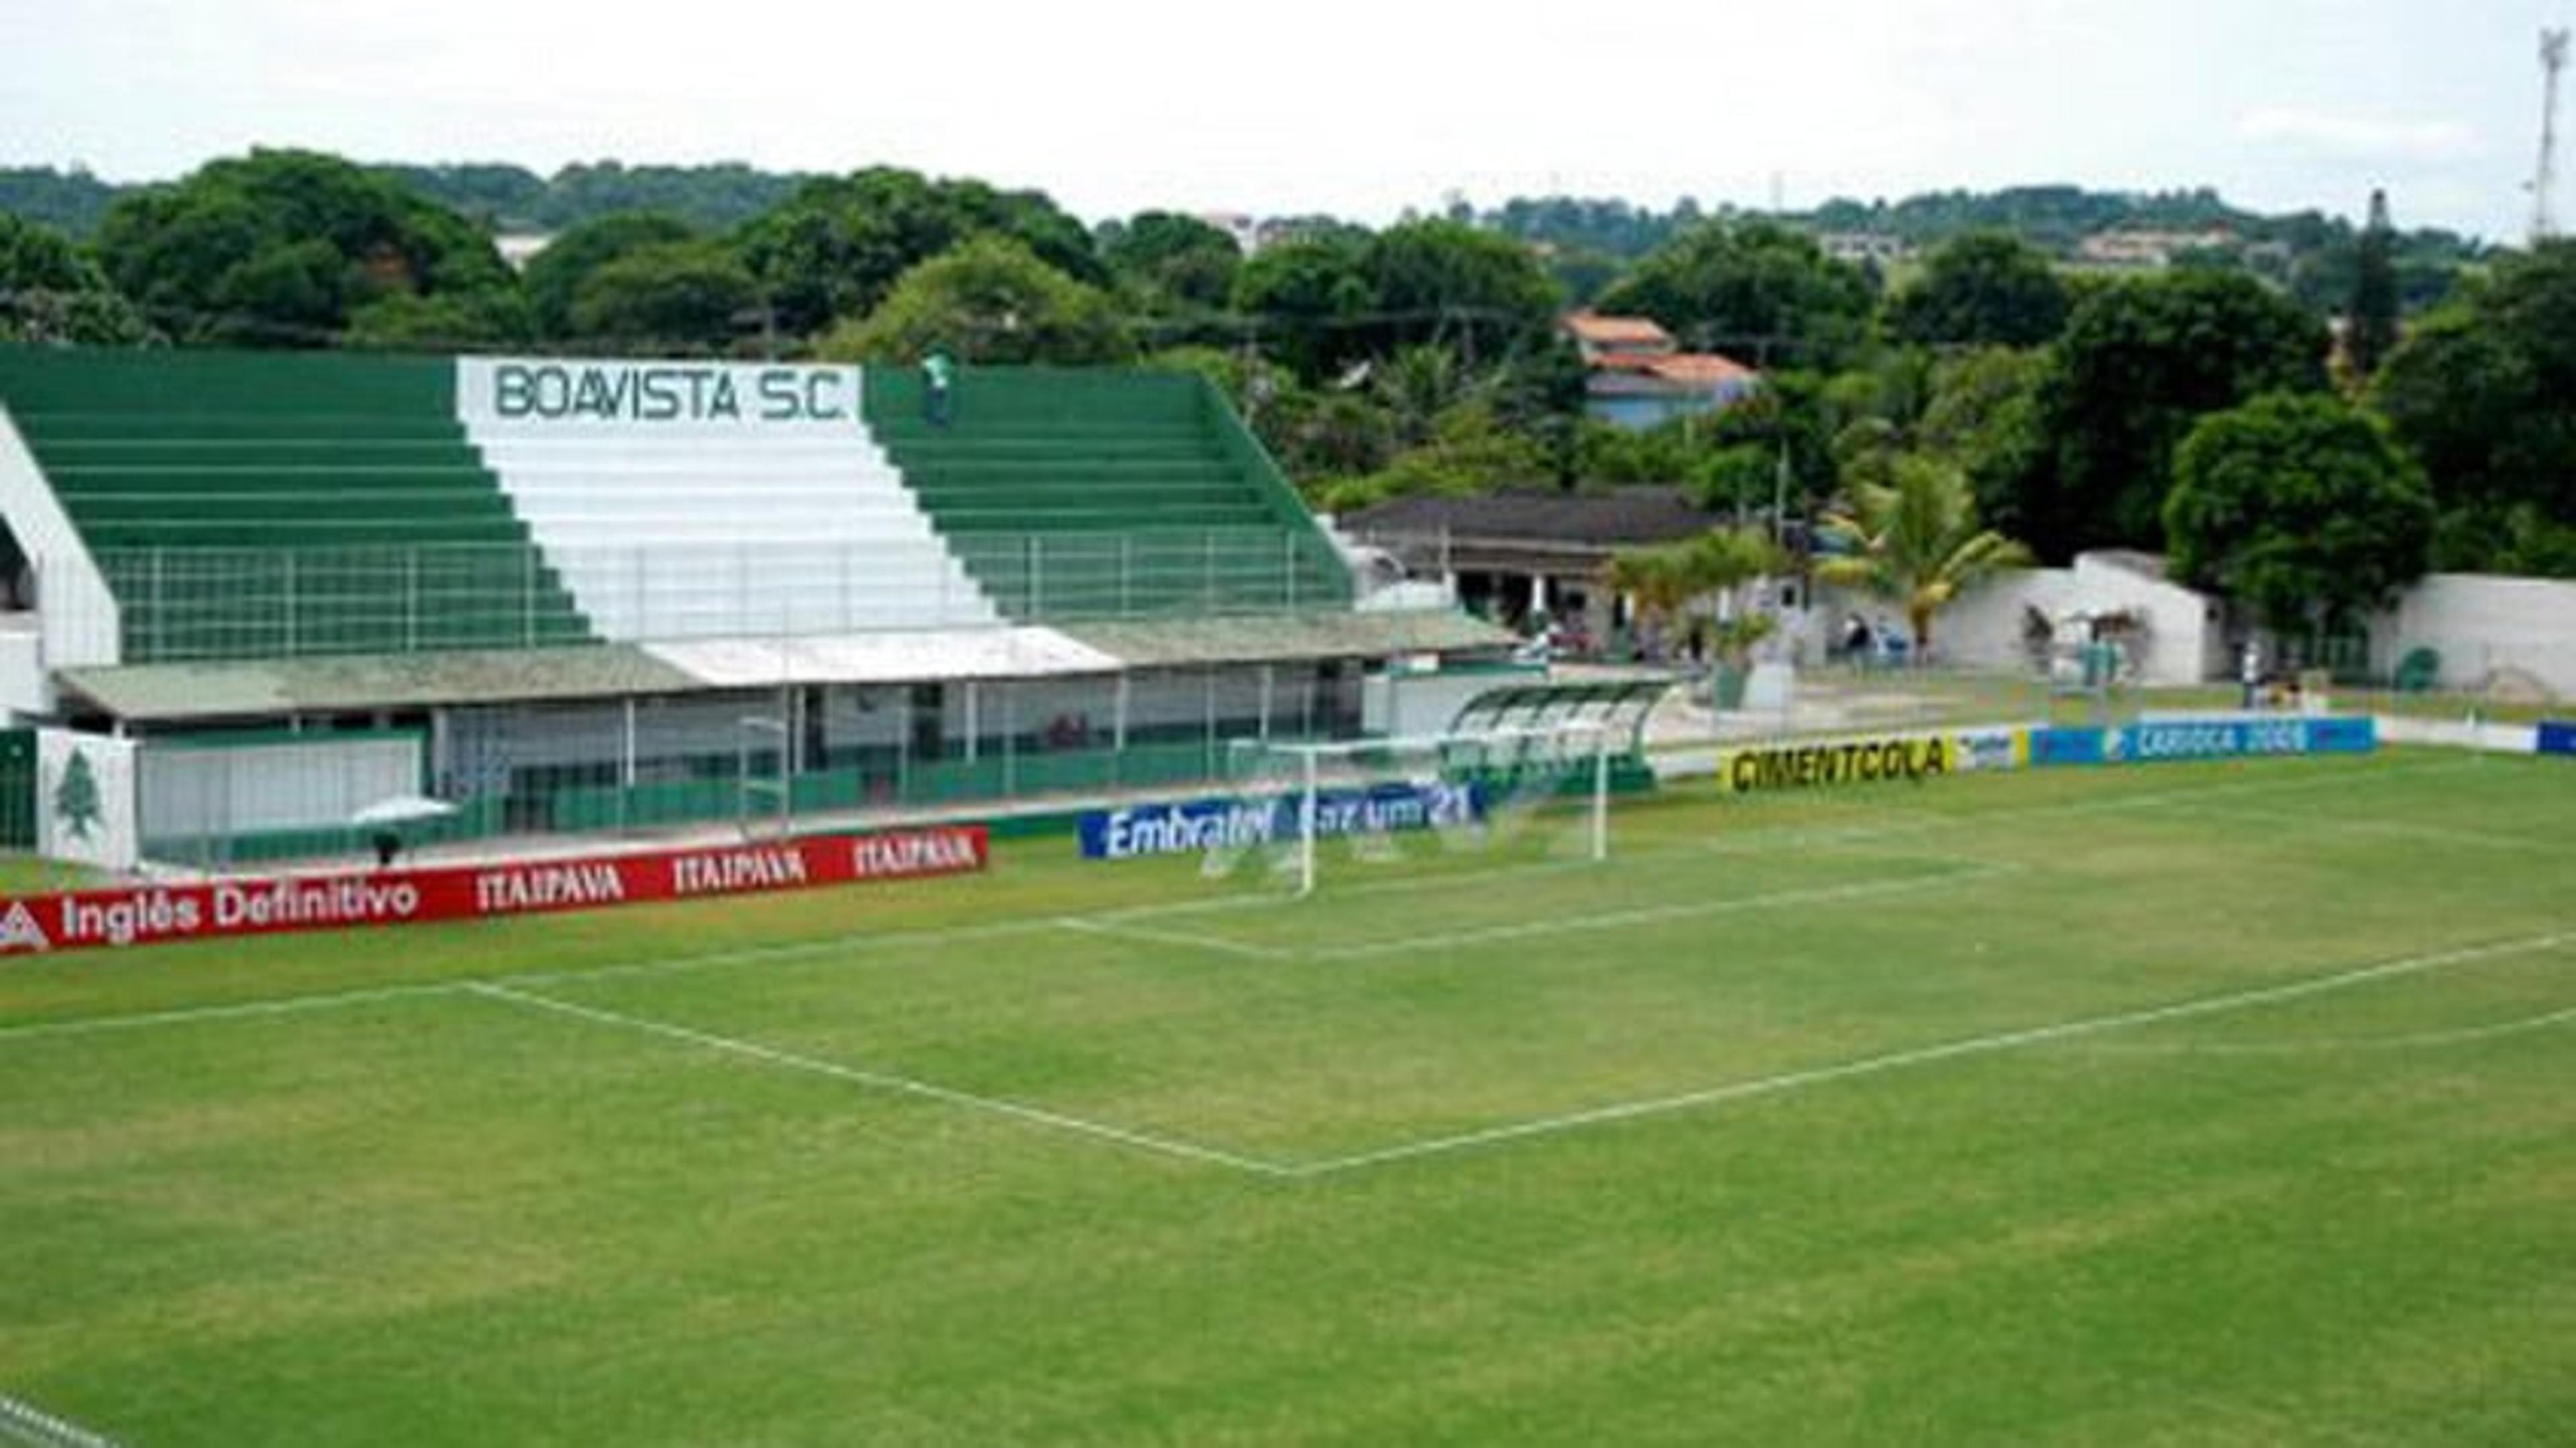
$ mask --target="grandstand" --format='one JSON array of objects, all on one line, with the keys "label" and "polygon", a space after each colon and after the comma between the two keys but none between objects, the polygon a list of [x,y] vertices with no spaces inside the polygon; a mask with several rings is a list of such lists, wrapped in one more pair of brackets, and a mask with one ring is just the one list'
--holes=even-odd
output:
[{"label": "grandstand", "polygon": [[[934,806],[1213,778],[1233,737],[1341,738],[1358,730],[1365,677],[1393,657],[1489,655],[1508,640],[1453,610],[1391,614],[1358,607],[1341,554],[1215,389],[1193,375],[991,368],[965,375],[951,426],[929,426],[911,375],[838,366],[0,347],[0,496],[18,609],[0,629],[0,697],[17,723],[55,722],[141,741],[146,852],[226,860],[343,849],[355,794],[384,786],[385,741],[409,741],[419,788],[464,805],[449,831],[630,828],[739,814],[755,774],[793,811]],[[377,751],[337,787],[312,760],[317,732]],[[291,787],[240,751],[285,734],[301,752]]]}]

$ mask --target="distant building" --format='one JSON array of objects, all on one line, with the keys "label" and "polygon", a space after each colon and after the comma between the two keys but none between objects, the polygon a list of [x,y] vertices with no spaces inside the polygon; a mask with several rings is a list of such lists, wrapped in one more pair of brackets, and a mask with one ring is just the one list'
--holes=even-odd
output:
[{"label": "distant building", "polygon": [[1633,622],[1606,577],[1611,559],[1620,549],[1678,542],[1733,522],[1732,514],[1696,507],[1677,486],[1631,486],[1599,494],[1519,489],[1476,496],[1408,496],[1380,503],[1337,520],[1344,534],[1438,575],[1463,607],[1478,616],[1519,628],[1538,613],[1569,627],[1577,648],[1602,645]]},{"label": "distant building", "polygon": [[1304,239],[1318,229],[1321,224],[1317,218],[1261,217],[1241,212],[1201,212],[1197,219],[1227,234],[1247,257],[1264,249]]},{"label": "distant building", "polygon": [[2225,247],[2234,244],[2233,232],[2223,226],[2200,231],[2120,230],[2097,233],[2083,238],[2078,247],[2078,260],[2090,266],[2118,269],[2162,269],[2170,266],[2176,254]]},{"label": "distant building", "polygon": [[1586,414],[1618,426],[1642,431],[1677,417],[1708,414],[1738,403],[1758,390],[1761,376],[1754,369],[1721,354],[1683,352],[1670,334],[1650,319],[1578,311],[1565,317],[1560,325],[1574,339],[1587,371]]},{"label": "distant building", "polygon": [[1902,237],[1868,232],[1823,232],[1816,235],[1815,240],[1828,257],[1851,264],[1874,263],[1883,266],[1910,261],[1914,255],[1914,247]]}]

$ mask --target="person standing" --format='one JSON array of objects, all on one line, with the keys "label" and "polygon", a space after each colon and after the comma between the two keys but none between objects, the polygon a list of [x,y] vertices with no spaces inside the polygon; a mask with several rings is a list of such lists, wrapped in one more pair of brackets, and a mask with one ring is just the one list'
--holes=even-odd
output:
[{"label": "person standing", "polygon": [[2250,711],[2257,708],[2262,677],[2260,653],[2257,641],[2249,636],[2242,646],[2239,664],[2242,697],[2241,708]]},{"label": "person standing", "polygon": [[955,365],[943,349],[935,348],[924,357],[922,365],[924,419],[930,426],[943,429],[949,426]]}]

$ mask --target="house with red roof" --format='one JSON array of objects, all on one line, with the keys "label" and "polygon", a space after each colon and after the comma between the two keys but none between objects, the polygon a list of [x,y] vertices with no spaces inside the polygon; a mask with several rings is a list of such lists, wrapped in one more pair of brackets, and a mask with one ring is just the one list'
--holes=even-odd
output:
[{"label": "house with red roof", "polygon": [[1587,370],[1587,414],[1631,430],[1649,428],[1678,417],[1713,413],[1743,400],[1760,388],[1760,373],[1722,354],[1685,352],[1667,331],[1650,319],[1579,311],[1568,314],[1560,324],[1576,343]]}]

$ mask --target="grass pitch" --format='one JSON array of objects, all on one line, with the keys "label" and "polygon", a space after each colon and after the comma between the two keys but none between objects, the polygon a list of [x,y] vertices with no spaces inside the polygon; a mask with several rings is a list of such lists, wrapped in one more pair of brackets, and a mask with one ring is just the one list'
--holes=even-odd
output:
[{"label": "grass pitch", "polygon": [[1285,1441],[2549,1441],[2576,1422],[2576,914],[2566,856],[2576,776],[2565,764],[2401,753],[2376,759],[2029,773],[1746,801],[1680,791],[1618,810],[1609,865],[1337,862],[1305,904],[1231,896],[1185,861],[1082,865],[1066,840],[1005,844],[989,877],[689,906],[7,963],[0,979],[0,1394],[131,1443]]}]

